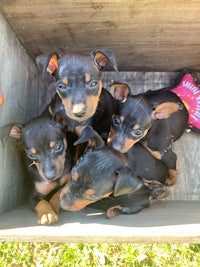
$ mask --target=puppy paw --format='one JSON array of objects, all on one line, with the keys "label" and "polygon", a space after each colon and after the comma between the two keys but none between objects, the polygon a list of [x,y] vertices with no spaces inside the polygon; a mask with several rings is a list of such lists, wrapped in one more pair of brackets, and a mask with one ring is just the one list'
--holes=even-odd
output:
[{"label": "puppy paw", "polygon": [[109,208],[106,213],[106,217],[109,219],[111,219],[119,215],[121,210],[122,210],[122,207],[120,206],[115,206],[110,208]]},{"label": "puppy paw", "polygon": [[36,213],[37,211],[38,224],[45,225],[49,225],[56,222],[58,220],[58,216],[54,211],[51,205],[45,200],[41,200],[35,207]]},{"label": "puppy paw", "polygon": [[169,194],[170,193],[166,185],[160,184],[153,184],[149,187],[150,191],[150,200],[157,200],[161,199],[166,198]]},{"label": "puppy paw", "polygon": [[176,183],[178,176],[178,170],[169,169],[168,171],[169,175],[165,183],[167,186],[173,186],[175,183],[176,185]]},{"label": "puppy paw", "polygon": [[58,219],[58,218],[57,214],[53,212],[54,213],[50,212],[52,213],[48,212],[50,213],[43,214],[39,216],[38,217],[38,224],[45,225],[49,225],[56,222]]}]

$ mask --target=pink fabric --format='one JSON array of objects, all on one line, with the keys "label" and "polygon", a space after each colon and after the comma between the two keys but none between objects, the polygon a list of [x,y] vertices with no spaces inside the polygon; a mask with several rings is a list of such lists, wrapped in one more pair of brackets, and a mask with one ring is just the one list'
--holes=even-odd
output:
[{"label": "pink fabric", "polygon": [[172,91],[177,94],[177,95],[183,102],[189,113],[189,117],[188,124],[198,129],[200,129],[200,87],[194,82],[193,77],[191,74],[185,74],[182,78],[178,86],[170,90]]}]

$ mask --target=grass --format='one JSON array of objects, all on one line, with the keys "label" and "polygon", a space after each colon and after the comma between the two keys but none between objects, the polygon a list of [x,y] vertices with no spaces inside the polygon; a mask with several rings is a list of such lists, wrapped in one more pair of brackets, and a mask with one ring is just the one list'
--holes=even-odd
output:
[{"label": "grass", "polygon": [[194,244],[117,244],[92,244],[82,243],[76,244],[54,243],[37,243],[25,242],[21,243],[17,242],[2,242],[0,245],[0,267],[30,267],[34,266],[39,267],[69,267],[99,267],[103,266],[114,267],[145,267],[149,266],[154,267],[195,267],[200,266],[200,245]]}]

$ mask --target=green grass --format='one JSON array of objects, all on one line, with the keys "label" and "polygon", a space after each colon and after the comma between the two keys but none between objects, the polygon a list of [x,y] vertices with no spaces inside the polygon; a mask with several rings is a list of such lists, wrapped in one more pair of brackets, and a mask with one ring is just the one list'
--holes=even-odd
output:
[{"label": "green grass", "polygon": [[15,267],[30,267],[34,266],[41,267],[60,267],[64,266],[77,267],[91,267],[95,266],[126,267],[144,267],[148,266],[155,267],[165,267],[169,266],[184,267],[195,267],[200,266],[200,245],[186,244],[117,244],[90,244],[84,243],[76,244],[54,243],[36,243],[26,242],[22,243],[16,242],[2,242],[0,245],[0,267],[4,267],[8,266]]}]

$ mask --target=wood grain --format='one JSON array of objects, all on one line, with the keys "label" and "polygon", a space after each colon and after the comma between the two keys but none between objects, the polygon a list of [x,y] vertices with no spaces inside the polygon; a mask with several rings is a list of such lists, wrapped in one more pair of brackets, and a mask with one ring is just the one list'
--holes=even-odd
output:
[{"label": "wood grain", "polygon": [[4,15],[16,33],[18,37],[28,52],[33,58],[42,53],[57,52],[63,54],[74,52],[78,52],[88,54],[92,49],[105,47],[113,49],[116,52],[120,71],[176,71],[186,67],[190,67],[197,71],[200,71],[200,55],[199,51],[200,35],[198,34],[200,29],[200,2],[187,0],[181,1],[164,1],[148,0],[134,1],[130,0],[126,1],[113,0],[105,1],[94,0],[88,1],[83,0],[75,1],[70,0],[66,1],[59,0],[55,1],[36,0],[34,1],[20,0],[22,1],[0,0],[0,7]]}]

